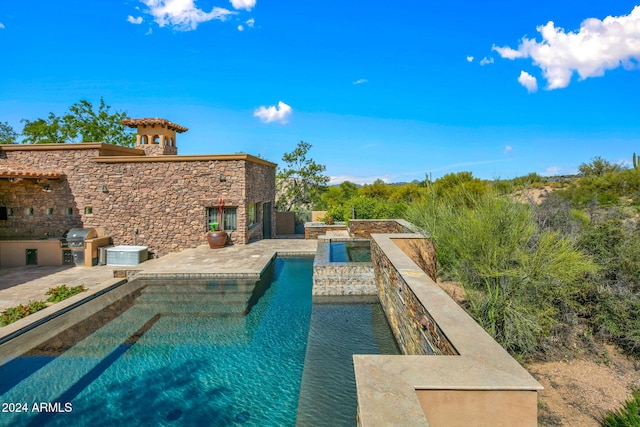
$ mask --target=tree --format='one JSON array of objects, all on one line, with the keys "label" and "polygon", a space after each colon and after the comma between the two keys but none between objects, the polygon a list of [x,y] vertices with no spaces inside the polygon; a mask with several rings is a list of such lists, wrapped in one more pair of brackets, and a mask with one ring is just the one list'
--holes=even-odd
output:
[{"label": "tree", "polygon": [[621,166],[617,164],[614,164],[606,160],[599,156],[592,158],[591,163],[582,163],[578,168],[581,174],[587,176],[602,176],[610,172],[616,172],[621,170]]},{"label": "tree", "polygon": [[289,211],[301,209],[310,209],[314,201],[319,199],[321,189],[328,183],[329,177],[322,173],[326,170],[326,166],[316,163],[313,159],[306,157],[312,145],[301,140],[292,152],[283,154],[282,160],[287,164],[284,168],[279,170],[276,175],[277,200],[276,203],[278,211]]},{"label": "tree", "polygon": [[15,144],[17,139],[18,134],[14,130],[9,124],[8,122],[3,122],[5,123],[0,123],[0,144]]},{"label": "tree", "polygon": [[33,121],[23,119],[22,122],[25,123],[23,130],[23,142],[31,144],[50,143],[63,143],[69,140],[68,135],[64,132],[60,118],[53,113],[49,113],[48,118],[46,119],[39,118]]},{"label": "tree", "polygon": [[368,197],[383,200],[387,200],[390,196],[393,191],[393,189],[383,181],[381,179],[377,179],[371,184],[365,184],[359,193]]},{"label": "tree", "polygon": [[133,146],[136,141],[132,130],[122,124],[122,120],[130,118],[125,112],[118,111],[111,113],[110,106],[106,105],[102,97],[96,112],[92,103],[86,100],[82,100],[72,105],[64,116],[60,117],[51,112],[46,119],[39,118],[33,121],[22,119],[25,124],[23,132],[24,142],[33,144],[44,143],[89,142],[103,142],[116,145]]}]

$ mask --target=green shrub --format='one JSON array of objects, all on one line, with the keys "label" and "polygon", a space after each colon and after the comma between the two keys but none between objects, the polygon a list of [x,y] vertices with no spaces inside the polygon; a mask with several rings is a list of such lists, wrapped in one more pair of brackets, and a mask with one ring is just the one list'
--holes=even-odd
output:
[{"label": "green shrub", "polygon": [[51,288],[45,293],[50,297],[46,300],[49,302],[60,302],[86,290],[86,288],[82,285],[70,288],[65,285],[61,285],[55,288]]},{"label": "green shrub", "polygon": [[358,195],[347,200],[344,205],[328,208],[327,215],[332,217],[336,220],[341,221],[347,221],[354,215],[356,219],[379,219],[402,218],[406,209],[406,204],[393,202],[388,200],[380,200],[363,195]]},{"label": "green shrub", "polygon": [[[5,326],[31,314],[48,307],[45,301],[32,301],[25,305],[21,304],[15,307],[9,308],[3,311],[0,316],[0,326]],[[86,289],[83,285],[69,288],[65,285],[61,285],[55,288],[50,288],[46,293],[46,295],[50,295],[47,302],[59,302],[86,290]]]},{"label": "green shrub", "polygon": [[602,421],[602,425],[606,427],[640,427],[640,391],[636,391],[632,393],[632,398],[626,402],[623,407],[615,411],[609,413],[605,415]]},{"label": "green shrub", "polygon": [[438,262],[446,274],[460,281],[465,288],[473,316],[486,330],[512,354],[525,355],[535,352],[541,345],[543,339],[550,336],[578,307],[578,298],[585,290],[584,274],[596,272],[596,266],[567,239],[554,232],[539,229],[531,206],[489,191],[482,194],[455,193],[441,197],[429,197],[410,206],[407,213],[407,219],[422,228],[436,246]]},{"label": "green shrub", "polygon": [[600,294],[600,299],[596,313],[593,319],[593,323],[596,330],[619,345],[624,351],[637,357],[640,356],[640,296],[636,294],[624,292],[620,292],[612,289],[608,289]]},{"label": "green shrub", "polygon": [[3,311],[0,316],[0,325],[5,326],[25,317],[38,311],[46,308],[46,303],[41,301],[33,301],[25,305],[20,304],[19,306],[9,308]]},{"label": "green shrub", "polygon": [[594,330],[618,345],[629,354],[640,356],[640,228],[624,218],[620,209],[608,209],[606,212],[592,215],[592,220],[585,228],[577,244],[601,266],[599,272],[592,277],[592,281],[598,285],[598,293],[588,301],[585,312]]},{"label": "green shrub", "polygon": [[614,206],[619,204],[626,199],[630,199],[630,203],[634,204],[639,202],[640,196],[640,170],[630,169],[610,171],[600,175],[587,175],[576,180],[566,189],[561,192],[562,196],[572,201],[575,207],[584,208],[588,206],[595,199],[601,206]]}]

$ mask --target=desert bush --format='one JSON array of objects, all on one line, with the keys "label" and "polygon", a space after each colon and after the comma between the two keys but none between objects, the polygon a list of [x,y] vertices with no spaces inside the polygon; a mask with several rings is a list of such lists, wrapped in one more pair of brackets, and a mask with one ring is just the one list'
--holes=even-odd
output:
[{"label": "desert bush", "polygon": [[577,310],[577,298],[583,291],[585,273],[596,272],[596,266],[568,240],[556,232],[540,229],[530,206],[487,190],[483,194],[454,193],[444,197],[430,197],[409,206],[407,219],[422,228],[435,244],[439,264],[446,274],[460,281],[467,291],[472,315],[486,330],[512,354],[525,355],[535,352],[541,345],[543,339],[551,335],[568,316],[566,311]]},{"label": "desert bush", "polygon": [[546,231],[556,232],[572,241],[576,241],[579,237],[583,228],[589,219],[579,211],[573,209],[570,201],[560,196],[556,193],[552,192],[537,206],[532,205],[533,215],[539,229]]},{"label": "desert bush", "polygon": [[598,286],[599,292],[590,310],[586,312],[595,331],[614,342],[629,354],[640,356],[640,229],[631,222],[619,219],[619,212],[612,211],[605,215],[597,215],[585,230],[578,242],[585,252],[589,253],[601,267],[600,271],[591,278]]},{"label": "desert bush", "polygon": [[640,203],[640,170],[632,169],[617,170],[613,171],[606,171],[599,175],[587,175],[576,180],[567,188],[561,192],[562,196],[572,201],[574,207],[583,208],[587,207],[595,199],[602,207],[613,206],[620,204],[621,198],[629,199],[632,204]]},{"label": "desert bush", "polygon": [[488,182],[474,177],[471,172],[459,172],[447,174],[442,177],[437,179],[428,189],[428,194],[432,197],[445,198],[450,201],[467,206],[471,206],[474,202],[474,199],[490,191],[491,187]]}]

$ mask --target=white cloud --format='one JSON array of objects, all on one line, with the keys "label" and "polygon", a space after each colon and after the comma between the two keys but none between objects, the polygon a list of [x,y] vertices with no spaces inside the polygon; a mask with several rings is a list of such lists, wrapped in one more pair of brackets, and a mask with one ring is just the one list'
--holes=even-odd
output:
[{"label": "white cloud", "polygon": [[518,76],[518,81],[521,85],[525,87],[529,93],[533,93],[537,91],[538,87],[536,78],[525,71],[521,71],[521,73],[519,77]]},{"label": "white cloud", "polygon": [[266,123],[277,122],[282,124],[286,124],[292,114],[292,108],[288,105],[281,101],[279,101],[277,107],[273,106],[265,107],[267,106],[262,106],[258,108],[254,111],[254,117],[258,117],[262,122]]},{"label": "white cloud", "polygon": [[626,70],[636,68],[640,57],[640,6],[636,6],[629,14],[615,17],[609,16],[603,19],[589,18],[583,21],[578,32],[566,32],[563,28],[555,27],[554,22],[550,21],[545,25],[536,28],[543,38],[541,42],[524,37],[517,49],[493,46],[493,50],[497,52],[504,58],[510,59],[523,58],[531,58],[536,66],[541,68],[549,89],[563,88],[569,86],[572,74],[576,71],[581,80],[604,75],[605,71],[623,66]]},{"label": "white cloud", "polygon": [[358,85],[363,84],[368,82],[368,80],[366,79],[359,79],[353,82],[354,85]]},{"label": "white cloud", "polygon": [[223,21],[229,16],[237,13],[226,9],[217,7],[212,8],[211,12],[206,12],[196,7],[194,0],[140,0],[149,8],[148,12],[153,16],[154,20],[160,27],[171,26],[178,30],[184,31],[195,30],[200,23],[212,20],[219,20]]},{"label": "white cloud", "polygon": [[143,22],[143,18],[141,17],[134,17],[130,15],[127,17],[127,21],[132,24],[140,24]]},{"label": "white cloud", "polygon": [[504,153],[506,154],[510,154],[513,150],[512,146],[506,145],[504,149]]},{"label": "white cloud", "polygon": [[[255,21],[254,18],[251,18],[244,22],[249,28],[254,28]],[[245,27],[241,24],[237,26],[238,31],[244,31]]]},{"label": "white cloud", "polygon": [[515,50],[509,47],[500,47],[493,45],[492,50],[496,51],[503,58],[510,59],[512,60],[516,58],[519,58],[525,56],[519,50]]},{"label": "white cloud", "polygon": [[473,56],[467,56],[466,59],[469,62],[473,62],[474,58]]},{"label": "white cloud", "polygon": [[492,57],[489,58],[485,57],[480,61],[480,65],[483,66],[489,64],[493,64],[494,62],[494,58]]},{"label": "white cloud", "polygon": [[229,0],[232,5],[236,10],[241,9],[247,10],[248,11],[252,9],[256,4],[256,0]]}]

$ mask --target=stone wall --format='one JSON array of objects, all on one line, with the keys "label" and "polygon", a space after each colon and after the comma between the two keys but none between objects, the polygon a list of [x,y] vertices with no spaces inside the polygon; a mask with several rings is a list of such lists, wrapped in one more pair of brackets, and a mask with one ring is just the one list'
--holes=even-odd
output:
[{"label": "stone wall", "polygon": [[405,231],[400,223],[396,220],[349,220],[349,231],[351,236],[361,238],[370,238],[370,235],[376,233],[382,234],[395,233],[401,233]]},{"label": "stone wall", "polygon": [[348,227],[342,223],[331,224],[331,225],[321,222],[313,222],[305,224],[305,239],[316,239],[329,231],[348,230],[351,237],[358,238],[364,238],[369,239],[371,235],[377,233],[381,234],[398,233],[412,233],[416,232],[415,228],[405,220],[393,219],[381,219],[359,220],[349,220]]},{"label": "stone wall", "polygon": [[[60,237],[66,229],[81,227],[82,223],[79,212],[67,180],[63,177],[63,179],[38,181],[34,179],[11,181],[4,179],[0,180],[0,206],[6,207],[12,211],[7,221],[0,221],[0,237],[5,239],[9,238],[34,238]],[[67,211],[68,207],[71,211]]]},{"label": "stone wall", "polygon": [[322,223],[305,223],[305,239],[318,239],[318,237],[324,235],[329,231],[334,231],[347,230],[347,226],[343,224],[339,225],[329,225]]},{"label": "stone wall", "polygon": [[[14,211],[7,221],[0,221],[0,238],[19,237],[59,237],[67,228],[78,227],[102,228],[105,234],[112,236],[114,245],[144,245],[149,247],[149,251],[159,256],[174,251],[206,244],[205,234],[208,228],[208,208],[217,208],[221,197],[225,207],[237,207],[237,230],[230,233],[230,242],[244,244],[250,240],[263,237],[261,221],[249,230],[247,226],[248,203],[275,203],[275,168],[270,164],[241,156],[143,156],[101,155],[106,149],[103,144],[67,145],[67,149],[36,149],[18,150],[13,147],[6,151],[7,158],[34,169],[63,172],[64,178],[40,183],[33,178],[15,182],[0,179],[0,206],[7,206]],[[33,208],[33,216],[25,215],[27,208]],[[50,185],[48,191],[41,190],[44,184]],[[276,228],[272,212],[272,231]],[[45,210],[54,207],[50,216]]]},{"label": "stone wall", "polygon": [[433,318],[419,300],[376,241],[372,239],[371,244],[371,252],[379,298],[398,344],[405,355],[425,355],[429,354],[442,355],[454,355],[458,354],[456,350],[446,337]]},{"label": "stone wall", "polygon": [[374,273],[374,265],[370,262],[330,262],[330,244],[331,240],[327,239],[319,241],[314,259],[313,270],[313,284],[312,293],[314,296],[321,295],[376,295],[377,291]]},{"label": "stone wall", "polygon": [[246,238],[246,242],[263,238],[263,214],[265,210],[271,210],[270,224],[271,234],[266,238],[274,238],[276,226],[275,219],[275,168],[267,168],[263,165],[250,162],[244,162],[245,169],[246,197],[246,204],[248,210],[248,205],[257,203],[260,204],[259,211],[259,222],[248,230]]}]

